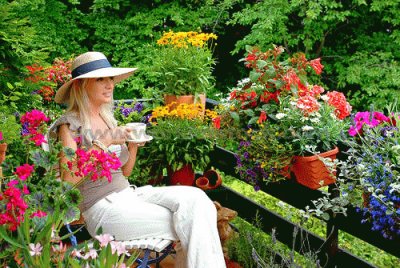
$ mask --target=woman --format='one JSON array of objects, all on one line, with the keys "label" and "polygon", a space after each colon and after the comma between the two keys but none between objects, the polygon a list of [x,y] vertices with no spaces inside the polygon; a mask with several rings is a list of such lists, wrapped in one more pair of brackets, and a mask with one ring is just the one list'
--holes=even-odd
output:
[{"label": "woman", "polygon": [[[180,241],[177,248],[176,267],[191,267],[195,268],[210,267],[225,267],[224,259],[217,229],[216,209],[214,205],[204,192],[194,187],[184,186],[155,187],[147,186],[134,189],[130,187],[126,177],[130,175],[135,163],[137,151],[142,144],[130,142],[126,145],[129,134],[129,129],[122,127],[118,128],[112,112],[114,84],[130,76],[137,69],[133,68],[113,68],[102,53],[96,52],[87,52],[77,57],[74,61],[72,67],[72,79],[63,85],[58,91],[54,100],[59,103],[66,103],[68,108],[65,114],[53,124],[50,130],[50,135],[61,140],[63,146],[75,149],[79,147],[89,150],[101,150],[115,152],[119,158],[122,164],[121,168],[112,173],[112,180],[109,184],[106,178],[95,181],[87,180],[80,182],[81,178],[75,177],[68,171],[62,171],[62,178],[74,184],[79,182],[78,187],[83,197],[80,208],[90,234],[94,236],[98,228],[102,227],[103,233],[108,233],[114,236],[116,240],[127,240],[154,237]],[[66,157],[62,156],[60,162],[67,163]]]}]

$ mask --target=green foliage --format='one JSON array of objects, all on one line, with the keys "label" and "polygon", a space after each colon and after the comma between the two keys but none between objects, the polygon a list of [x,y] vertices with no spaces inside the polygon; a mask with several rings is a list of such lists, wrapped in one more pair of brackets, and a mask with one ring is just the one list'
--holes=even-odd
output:
[{"label": "green foliage", "polygon": [[178,95],[194,95],[198,93],[207,93],[212,88],[214,79],[212,73],[212,68],[214,64],[211,51],[207,49],[189,46],[188,48],[164,47],[157,48],[154,53],[152,53],[154,73],[157,78],[157,84],[165,94]]},{"label": "green foliage", "polygon": [[0,132],[2,132],[3,140],[0,140],[0,143],[11,143],[15,140],[20,136],[20,133],[21,127],[19,123],[17,123],[15,116],[7,113],[5,113],[6,109],[6,107],[2,106],[0,106]]},{"label": "green foliage", "polygon": [[1,0],[0,3],[0,78],[0,90],[6,90],[6,82],[16,80],[19,74],[19,69],[25,65],[44,58],[45,54],[40,50],[35,49],[32,43],[35,36],[35,29],[31,26],[28,18],[21,15],[18,11],[21,5],[20,1],[12,1],[10,4],[9,1]]},{"label": "green foliage", "polygon": [[382,108],[382,103],[394,101],[398,95],[398,69],[400,37],[398,27],[400,19],[399,1],[353,1],[341,2],[325,0],[313,1],[258,1],[254,4],[248,5],[234,14],[229,24],[234,25],[244,25],[251,28],[250,33],[236,43],[235,53],[242,52],[246,45],[257,45],[264,49],[273,43],[283,45],[290,54],[303,50],[308,58],[321,57],[324,62],[326,73],[322,78],[328,87],[350,92],[356,109],[367,109],[371,103]]},{"label": "green foliage", "polygon": [[213,128],[205,124],[201,120],[181,119],[171,119],[173,118],[165,120],[157,120],[157,124],[149,129],[148,132],[154,139],[149,146],[150,146],[148,154],[153,156],[154,155],[157,160],[157,155],[161,156],[165,165],[170,165],[174,171],[180,168],[185,164],[192,164],[194,170],[203,171],[209,162],[209,153],[213,148]]},{"label": "green foliage", "polygon": [[380,110],[385,108],[390,100],[397,100],[400,96],[399,87],[400,89],[400,65],[398,59],[394,53],[390,52],[376,51],[378,52],[359,51],[340,64],[346,66],[346,72],[340,73],[338,77],[340,85],[344,87],[347,86],[350,90],[350,100],[355,107],[370,107],[372,104],[376,109]]}]

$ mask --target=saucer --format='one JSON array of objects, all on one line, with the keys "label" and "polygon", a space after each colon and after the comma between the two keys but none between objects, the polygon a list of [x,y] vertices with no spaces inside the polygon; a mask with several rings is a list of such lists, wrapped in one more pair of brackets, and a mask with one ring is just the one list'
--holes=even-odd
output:
[{"label": "saucer", "polygon": [[127,142],[140,143],[151,141],[153,138],[153,137],[149,135],[144,135],[146,136],[142,139],[138,140],[127,140]]}]

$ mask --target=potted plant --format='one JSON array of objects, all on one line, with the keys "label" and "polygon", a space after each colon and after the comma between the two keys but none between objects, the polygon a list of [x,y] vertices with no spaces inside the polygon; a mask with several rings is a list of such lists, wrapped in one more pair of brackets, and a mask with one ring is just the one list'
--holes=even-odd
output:
[{"label": "potted plant", "polygon": [[356,207],[363,216],[362,222],[370,222],[372,226],[372,230],[380,232],[382,236],[388,239],[400,238],[400,148],[399,144],[400,138],[400,133],[398,127],[400,116],[398,113],[389,113],[389,116],[377,111],[367,111],[355,113],[353,124],[349,130],[349,134],[353,137],[345,141],[349,148],[345,153],[346,159],[339,163],[340,174],[338,186],[343,197]]},{"label": "potted plant", "polygon": [[[206,109],[204,117],[202,113],[203,108],[201,104],[180,104],[173,110],[170,109],[170,105],[157,107],[154,109],[150,118],[151,125],[148,129],[148,133],[155,138],[145,147],[147,158],[156,159],[158,164],[163,163],[168,170],[170,182],[170,184],[176,184],[193,185],[195,177],[195,170],[204,171],[210,160],[208,155],[214,146],[214,139],[217,131],[216,124],[217,113]],[[180,173],[183,173],[181,177]]]},{"label": "potted plant", "polygon": [[[212,74],[213,68],[215,61],[212,54],[213,42],[218,37],[214,34],[210,34],[198,32],[176,32],[170,31],[164,33],[162,37],[157,41],[157,47],[152,56],[153,71],[156,78],[156,85],[161,89],[164,94],[165,105],[169,105],[173,102],[190,104],[196,102],[200,102],[205,108],[205,93],[214,86],[214,78]],[[175,106],[170,107],[175,109]]]},{"label": "potted plant", "polygon": [[[251,69],[249,77],[239,83],[240,87],[233,90],[230,95],[232,103],[230,109],[236,118],[247,131],[244,134],[244,141],[240,144],[237,158],[238,170],[243,178],[256,185],[257,181],[273,181],[277,175],[289,177],[292,171],[298,182],[310,188],[315,189],[334,182],[334,177],[327,168],[328,161],[321,162],[322,158],[334,159],[337,152],[336,145],[341,138],[341,134],[348,124],[345,118],[350,115],[351,107],[342,93],[334,91],[323,94],[325,90],[322,86],[309,82],[307,78],[314,72],[320,74],[323,68],[319,60],[308,61],[301,52],[283,61],[279,61],[279,56],[285,51],[280,47],[276,47],[265,52],[250,48],[248,56],[244,60],[247,67]],[[316,174],[312,168],[318,168],[322,173]]]}]

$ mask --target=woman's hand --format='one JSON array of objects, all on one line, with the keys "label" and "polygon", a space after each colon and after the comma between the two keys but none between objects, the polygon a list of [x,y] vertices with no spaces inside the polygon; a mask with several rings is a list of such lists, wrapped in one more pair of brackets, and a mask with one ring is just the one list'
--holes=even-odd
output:
[{"label": "woman's hand", "polygon": [[108,147],[109,146],[113,144],[122,144],[126,142],[129,138],[130,137],[130,133],[132,130],[124,126],[120,126],[113,129],[106,130],[98,139],[99,140],[105,145]]}]

